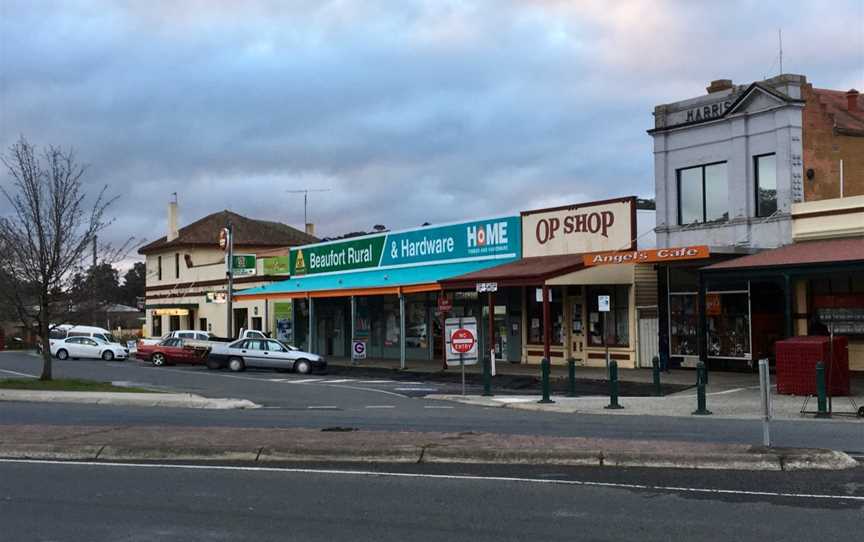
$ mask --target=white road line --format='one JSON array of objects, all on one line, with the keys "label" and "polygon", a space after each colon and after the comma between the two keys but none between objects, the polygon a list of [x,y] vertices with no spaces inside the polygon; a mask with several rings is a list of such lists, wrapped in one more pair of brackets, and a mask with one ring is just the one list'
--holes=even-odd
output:
[{"label": "white road line", "polygon": [[0,459],[0,463],[37,464],[48,464],[81,467],[146,468],[159,468],[183,470],[256,472],[298,474],[318,474],[325,475],[404,478],[521,483],[549,485],[576,486],[634,490],[732,495],[821,500],[855,501],[864,502],[864,495],[840,495],[760,491],[638,484],[543,478],[544,479],[513,477],[431,474],[351,470],[236,466],[169,464],[111,463],[23,459]]},{"label": "white road line", "polygon": [[431,392],[438,391],[438,388],[410,388],[401,387],[397,388],[393,388],[397,391],[410,391]]},{"label": "white road line", "polygon": [[330,385],[329,387],[355,390],[378,393],[394,396],[406,399],[408,398],[408,396],[401,394],[385,390],[373,388],[369,388],[357,386],[335,385]]},{"label": "white road line", "polygon": [[321,405],[319,406],[307,406],[307,409],[311,409],[316,410],[314,409],[331,410],[340,408],[338,406],[328,405]]},{"label": "white road line", "polygon": [[273,379],[268,379],[269,382],[284,382],[288,381],[288,379],[284,379],[272,378]]},{"label": "white road line", "polygon": [[11,374],[15,375],[28,377],[33,378],[38,378],[38,375],[35,375],[24,373],[8,370],[0,369],[0,372]]},{"label": "white road line", "polygon": [[393,383],[397,381],[392,380],[360,380],[356,382],[362,384],[380,384]]},{"label": "white road line", "polygon": [[396,407],[393,405],[368,405],[364,407],[367,409],[393,409]]},{"label": "white road line", "polygon": [[324,381],[322,382],[335,384],[336,383],[341,383],[354,382],[354,380],[352,379],[336,379],[334,380],[322,380]]},{"label": "white road line", "polygon": [[321,379],[300,379],[298,380],[285,380],[289,383],[294,384],[299,384],[308,383],[319,382],[323,380]]},{"label": "white road line", "polygon": [[455,407],[451,406],[434,406],[428,405],[423,407],[426,409],[452,409]]}]

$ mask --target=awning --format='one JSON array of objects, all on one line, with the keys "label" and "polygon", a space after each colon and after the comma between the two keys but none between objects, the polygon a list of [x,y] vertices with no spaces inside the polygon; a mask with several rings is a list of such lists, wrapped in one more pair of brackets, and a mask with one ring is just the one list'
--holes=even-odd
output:
[{"label": "awning", "polygon": [[635,269],[637,264],[610,264],[590,267],[564,274],[546,280],[546,285],[629,285],[635,283]]},{"label": "awning", "polygon": [[543,256],[525,258],[501,265],[441,280],[441,284],[444,289],[474,289],[476,284],[480,282],[495,282],[500,286],[526,286],[539,285],[552,278],[584,268],[583,254],[569,254],[567,255]]},{"label": "awning", "polygon": [[320,297],[344,297],[354,295],[385,295],[437,291],[441,289],[438,281],[452,277],[474,272],[495,265],[499,260],[481,261],[382,269],[323,275],[302,276],[242,291],[235,294],[236,299],[258,299]]},{"label": "awning", "polygon": [[704,267],[700,270],[707,272],[734,271],[748,271],[799,268],[803,269],[847,266],[854,265],[864,262],[864,238],[840,239],[822,241],[814,241],[791,244],[778,248],[718,263]]}]

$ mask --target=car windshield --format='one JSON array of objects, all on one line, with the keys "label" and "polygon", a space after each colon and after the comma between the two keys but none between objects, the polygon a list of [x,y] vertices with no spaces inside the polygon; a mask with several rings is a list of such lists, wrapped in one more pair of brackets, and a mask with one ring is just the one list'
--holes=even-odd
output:
[{"label": "car windshield", "polygon": [[100,344],[109,344],[109,341],[105,340],[105,339],[99,336],[95,336],[95,334],[92,338],[94,341]]}]

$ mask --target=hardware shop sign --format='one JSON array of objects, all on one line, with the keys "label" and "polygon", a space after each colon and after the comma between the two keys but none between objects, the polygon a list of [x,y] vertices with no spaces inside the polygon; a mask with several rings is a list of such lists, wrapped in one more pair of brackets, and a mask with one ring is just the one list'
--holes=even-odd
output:
[{"label": "hardware shop sign", "polygon": [[377,234],[340,241],[322,243],[291,249],[290,256],[291,276],[297,276],[330,273],[367,269],[407,267],[417,265],[503,259],[515,259],[520,257],[520,219],[514,215],[491,219]]},{"label": "hardware shop sign", "polygon": [[522,212],[522,222],[523,256],[528,257],[569,254],[581,254],[595,252],[632,250],[635,246],[636,215],[635,198],[630,197],[619,199]]}]

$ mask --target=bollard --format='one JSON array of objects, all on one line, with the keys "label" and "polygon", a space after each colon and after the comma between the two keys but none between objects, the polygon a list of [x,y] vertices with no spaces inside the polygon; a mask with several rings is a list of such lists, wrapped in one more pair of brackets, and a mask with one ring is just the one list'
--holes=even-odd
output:
[{"label": "bollard", "polygon": [[769,361],[768,359],[760,359],[758,363],[759,370],[760,390],[760,400],[762,413],[763,439],[763,446],[767,447],[771,447],[770,427],[770,423],[772,415],[772,411]]},{"label": "bollard", "polygon": [[568,390],[567,397],[576,397],[575,367],[575,359],[571,357],[568,360]]},{"label": "bollard", "polygon": [[603,408],[608,409],[621,409],[625,408],[619,404],[618,397],[619,393],[618,378],[618,370],[617,361],[611,360],[609,363],[609,375],[610,397],[610,404]]},{"label": "bollard", "polygon": [[491,366],[492,360],[491,359],[487,360],[484,360],[483,367],[483,391],[482,395],[487,397],[493,395],[491,391]]},{"label": "bollard", "polygon": [[713,413],[706,408],[706,391],[705,389],[707,381],[706,377],[707,373],[705,363],[700,360],[697,364],[697,409],[691,414],[696,415],[710,415]]},{"label": "bollard", "polygon": [[544,357],[541,362],[541,373],[542,395],[542,399],[538,403],[542,404],[555,403],[550,398],[550,361],[548,358]]},{"label": "bollard", "polygon": [[652,368],[653,376],[654,392],[655,396],[662,396],[662,392],[660,376],[661,369],[660,366],[660,360],[658,356],[654,356],[652,359]]},{"label": "bollard", "polygon": [[823,362],[818,362],[816,366],[816,378],[818,411],[815,418],[830,418],[831,414],[828,412],[826,395],[827,397],[825,375],[825,366]]}]

